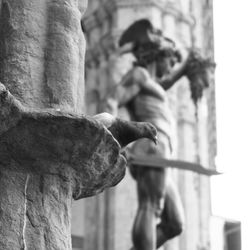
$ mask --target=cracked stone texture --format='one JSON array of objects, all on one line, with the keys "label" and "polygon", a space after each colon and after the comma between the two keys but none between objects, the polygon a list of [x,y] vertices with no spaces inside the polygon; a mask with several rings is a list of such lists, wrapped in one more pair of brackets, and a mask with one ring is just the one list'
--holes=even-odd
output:
[{"label": "cracked stone texture", "polygon": [[70,249],[70,214],[72,197],[78,199],[94,195],[102,191],[106,188],[115,185],[124,177],[126,161],[120,153],[120,146],[105,127],[92,119],[87,117],[53,110],[35,111],[25,108],[6,90],[4,86],[0,84],[0,188],[1,192],[0,201],[0,217],[1,225],[0,234],[8,237],[0,237],[0,249],[18,249],[23,245],[24,249]]},{"label": "cracked stone texture", "polygon": [[[78,199],[94,195],[106,188],[117,184],[124,177],[126,160],[119,153],[120,148],[107,129],[92,119],[81,115],[84,111],[84,72],[85,40],[80,24],[80,19],[87,6],[87,0],[54,0],[48,1],[28,0],[0,0],[0,82],[5,83],[0,85],[0,250],[41,250],[45,249],[62,250],[71,249],[71,238],[70,231],[72,198]],[[5,86],[10,90],[11,94],[6,90]]]}]

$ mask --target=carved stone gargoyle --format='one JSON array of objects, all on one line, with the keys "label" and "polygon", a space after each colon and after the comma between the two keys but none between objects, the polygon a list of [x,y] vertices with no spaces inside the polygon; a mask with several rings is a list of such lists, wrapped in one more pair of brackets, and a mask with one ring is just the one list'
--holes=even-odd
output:
[{"label": "carved stone gargoyle", "polygon": [[0,219],[1,223],[0,230],[0,249],[71,249],[70,228],[70,216],[72,198],[77,199],[95,195],[107,188],[116,185],[123,177],[125,173],[126,160],[120,153],[120,146],[107,129],[95,120],[86,117],[54,110],[34,110],[26,108],[0,83]]}]

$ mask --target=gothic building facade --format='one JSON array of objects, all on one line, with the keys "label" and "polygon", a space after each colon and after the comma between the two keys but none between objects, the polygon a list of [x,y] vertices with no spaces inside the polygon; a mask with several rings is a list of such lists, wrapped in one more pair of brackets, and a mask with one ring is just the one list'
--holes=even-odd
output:
[{"label": "gothic building facade", "polygon": [[[87,42],[86,63],[86,113],[92,115],[101,111],[101,103],[107,92],[107,87],[118,84],[121,78],[131,66],[131,59],[128,55],[120,56],[118,52],[118,41],[121,34],[128,26],[138,19],[147,18],[167,36],[175,40],[180,47],[198,47],[205,56],[213,57],[213,15],[212,0],[91,0],[88,4],[88,9],[84,17],[84,31]],[[72,235],[74,249],[99,250],[127,250],[132,246],[131,237],[131,231],[137,205],[136,185],[128,170],[125,178],[119,185],[95,197],[89,198],[74,204]],[[210,88],[206,92],[198,106],[197,120],[195,114],[195,108],[190,97],[190,92],[187,78],[183,78],[167,93],[170,107],[173,113],[175,130],[173,158],[193,162],[199,161],[202,165],[211,168],[215,168],[216,144],[215,90],[213,76],[211,76]],[[210,230],[209,226],[211,214],[210,202],[210,181],[208,177],[192,172],[174,169],[173,173],[179,189],[184,207],[186,219],[185,229],[181,236],[169,241],[163,249],[179,250],[183,249],[190,250],[210,250]],[[120,116],[126,116],[125,110],[120,110]]]}]

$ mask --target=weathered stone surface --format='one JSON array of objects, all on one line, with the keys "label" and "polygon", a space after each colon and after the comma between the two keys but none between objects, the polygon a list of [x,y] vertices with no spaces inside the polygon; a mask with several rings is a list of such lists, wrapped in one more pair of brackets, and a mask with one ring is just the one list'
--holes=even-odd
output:
[{"label": "weathered stone surface", "polygon": [[[14,250],[71,249],[70,229],[71,225],[71,198],[78,199],[100,193],[105,188],[117,184],[122,178],[125,171],[125,160],[119,153],[119,146],[108,131],[104,127],[93,120],[84,116],[67,113],[66,111],[82,114],[85,108],[85,83],[84,79],[85,39],[81,27],[81,18],[87,7],[87,0],[52,0],[48,1],[30,0],[0,0],[0,82],[4,83],[13,95],[6,92],[4,86],[0,84],[0,250]],[[64,112],[57,111],[47,108],[53,108]],[[21,101],[25,108],[17,100]]]},{"label": "weathered stone surface", "polygon": [[[0,127],[0,152],[3,165],[9,165],[11,161],[15,161],[24,166],[29,166],[29,171],[43,172],[58,171],[63,173],[65,168],[72,168],[72,176],[68,176],[68,171],[66,171],[65,178],[72,178],[74,182],[73,194],[74,198],[82,198],[87,196],[91,196],[101,191],[106,187],[116,185],[124,175],[126,159],[120,153],[120,147],[109,131],[102,125],[91,118],[55,110],[37,111],[24,108],[1,84],[0,91],[0,118],[1,122]],[[116,168],[117,164],[121,168]]]},{"label": "weathered stone surface", "polygon": [[71,249],[70,233],[71,203],[72,198],[77,199],[94,195],[106,188],[115,185],[124,177],[126,161],[120,153],[120,147],[111,134],[106,128],[94,120],[83,116],[52,110],[34,110],[23,107],[1,84],[0,89],[0,210],[1,227],[0,232],[0,249],[47,249]]},{"label": "weathered stone surface", "polygon": [[[87,0],[42,1],[32,0],[5,0],[0,2],[0,38],[0,81],[4,83],[19,100],[29,106],[43,108],[63,108],[64,110],[84,112],[84,76],[85,40],[80,23],[81,17],[86,8]],[[80,1],[80,8],[80,13],[78,3]]]}]

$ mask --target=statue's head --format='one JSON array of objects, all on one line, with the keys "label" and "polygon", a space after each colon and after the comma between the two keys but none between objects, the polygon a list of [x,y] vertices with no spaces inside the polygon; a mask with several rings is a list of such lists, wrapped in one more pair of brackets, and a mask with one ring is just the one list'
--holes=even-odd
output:
[{"label": "statue's head", "polygon": [[173,66],[176,62],[181,60],[180,55],[177,49],[176,49],[174,41],[169,38],[165,37],[159,29],[154,28],[150,21],[146,19],[140,19],[127,28],[122,35],[120,39],[119,44],[121,47],[130,44],[131,46],[131,51],[137,59],[137,64],[145,67],[152,62],[156,62],[159,66],[161,68],[168,59],[167,65],[168,64]]}]

